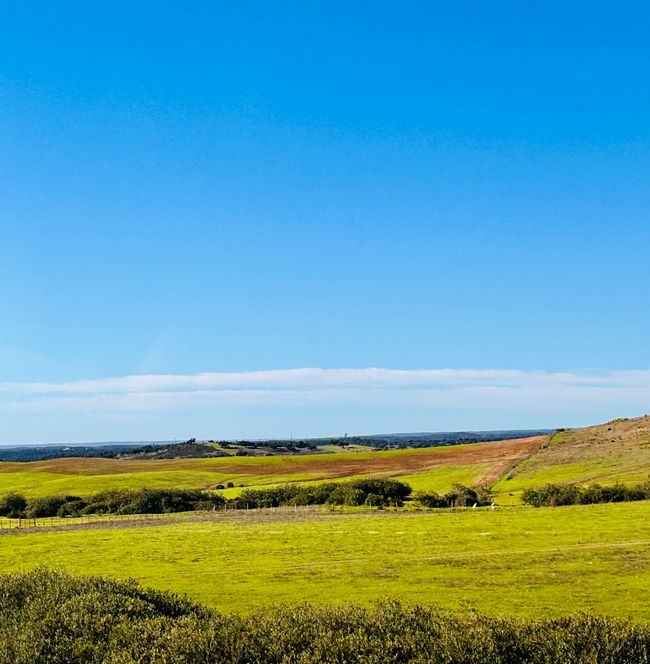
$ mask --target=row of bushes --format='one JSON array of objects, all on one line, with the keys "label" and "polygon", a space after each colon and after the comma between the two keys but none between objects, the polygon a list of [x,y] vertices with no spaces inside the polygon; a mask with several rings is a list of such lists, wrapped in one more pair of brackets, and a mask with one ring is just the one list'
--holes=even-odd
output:
[{"label": "row of bushes", "polygon": [[[56,516],[63,517],[93,514],[152,514],[221,509],[227,507],[234,509],[246,509],[309,505],[326,505],[385,507],[401,507],[413,492],[409,485],[393,479],[368,478],[342,482],[331,482],[303,485],[294,483],[265,489],[244,489],[238,497],[228,500],[215,491],[168,489],[113,490],[85,497],[66,495],[59,495],[27,499],[22,495],[14,493],[6,495],[0,500],[0,515],[12,518],[40,518]],[[445,496],[434,493],[418,493],[414,497],[419,504],[427,508],[441,508],[490,504],[491,497],[489,490],[485,488],[472,488],[457,484]]]},{"label": "row of bushes", "polygon": [[357,506],[400,506],[411,493],[411,487],[395,480],[383,479],[364,479],[346,482],[311,485],[290,484],[266,489],[246,489],[236,498],[227,501],[219,492],[199,490],[165,489],[113,490],[85,497],[64,495],[30,498],[14,493],[6,495],[0,500],[0,515],[12,518],[40,518],[56,516],[63,517],[93,514],[152,514],[221,509],[225,507],[236,509],[325,504]]},{"label": "row of bushes", "polygon": [[251,507],[275,507],[291,505],[321,505],[326,504],[351,506],[400,507],[413,491],[409,485],[392,479],[370,478],[341,482],[330,482],[314,485],[286,484],[282,486],[266,489],[245,489],[236,500],[239,505],[245,504]]},{"label": "row of bushes", "polygon": [[326,607],[279,605],[248,615],[224,615],[170,593],[144,589],[134,582],[120,582],[97,577],[76,577],[41,569],[25,574],[0,574],[0,662],[16,664],[124,664],[134,662],[142,664],[330,664],[336,662],[351,664],[610,664],[650,664],[650,626],[581,614],[553,620],[527,621],[483,616],[472,613],[454,613],[387,600],[367,608],[350,605]]},{"label": "row of bushes", "polygon": [[470,487],[460,484],[453,485],[452,490],[445,494],[430,492],[419,492],[413,495],[410,486],[400,481],[388,479],[361,479],[347,482],[333,482],[314,485],[287,484],[282,486],[266,489],[245,489],[234,502],[252,507],[276,507],[290,505],[320,505],[324,504],[354,506],[399,507],[403,505],[405,500],[411,498],[425,508],[443,508],[485,506],[492,503],[492,494],[488,487]]},{"label": "row of bushes", "polygon": [[547,506],[559,506],[581,504],[634,501],[650,499],[650,481],[643,484],[629,486],[619,483],[609,486],[602,486],[598,484],[594,484],[587,486],[582,486],[574,484],[548,484],[538,489],[527,489],[522,492],[522,502],[536,507]]},{"label": "row of bushes", "polygon": [[39,518],[57,516],[62,517],[92,514],[149,514],[168,513],[212,509],[223,507],[226,501],[220,494],[200,490],[160,489],[143,489],[139,490],[119,490],[107,491],[85,497],[65,495],[41,497],[27,499],[18,493],[9,494],[0,499],[0,515],[12,518]]}]

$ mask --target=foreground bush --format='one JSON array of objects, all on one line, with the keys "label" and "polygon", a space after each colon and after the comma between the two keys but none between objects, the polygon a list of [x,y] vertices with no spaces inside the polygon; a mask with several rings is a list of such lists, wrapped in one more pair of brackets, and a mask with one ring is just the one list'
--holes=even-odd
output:
[{"label": "foreground bush", "polygon": [[573,484],[548,484],[538,489],[527,489],[522,492],[522,502],[536,507],[547,506],[559,506],[581,504],[634,501],[650,499],[650,481],[640,485],[629,486],[619,483],[609,486],[602,486],[598,484],[594,484],[587,486],[581,486]]},{"label": "foreground bush", "polygon": [[554,620],[528,622],[446,612],[388,601],[366,608],[351,606],[318,608],[307,605],[273,607],[246,617],[221,614],[169,593],[143,589],[134,582],[119,582],[101,578],[75,577],[42,569],[26,574],[0,574],[0,664],[26,664],[125,663],[208,664],[293,664],[342,663],[387,664],[392,663],[437,664],[644,664],[650,663],[650,627],[583,614]]}]

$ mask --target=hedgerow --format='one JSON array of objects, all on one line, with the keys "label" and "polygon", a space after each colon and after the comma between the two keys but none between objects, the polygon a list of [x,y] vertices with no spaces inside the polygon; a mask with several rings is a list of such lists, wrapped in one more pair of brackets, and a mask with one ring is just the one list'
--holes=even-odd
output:
[{"label": "hedgerow", "polygon": [[141,489],[139,490],[118,490],[108,491],[84,497],[65,495],[34,498],[28,500],[18,494],[9,494],[0,500],[0,516],[31,518],[77,516],[87,514],[151,514],[181,512],[222,507],[226,501],[219,493],[197,490],[169,489]]},{"label": "hedgerow", "polygon": [[568,505],[634,501],[650,499],[650,481],[643,484],[630,486],[620,483],[609,486],[602,486],[598,484],[594,484],[587,486],[582,486],[574,484],[548,484],[538,489],[527,489],[522,492],[522,502],[536,507],[547,506],[561,506]]},{"label": "hedgerow", "polygon": [[397,480],[377,478],[368,478],[342,482],[331,482],[314,485],[286,484],[282,486],[265,489],[245,489],[236,500],[231,501],[235,506],[262,507],[275,507],[293,505],[315,505],[330,504],[334,505],[383,507],[388,506],[400,507],[410,495],[412,490],[410,486]]},{"label": "hedgerow", "polygon": [[236,498],[227,501],[221,494],[214,491],[173,489],[112,490],[85,497],[62,495],[28,499],[18,494],[8,494],[0,500],[0,516],[31,518],[78,516],[88,514],[153,514],[218,509],[227,506],[234,509],[327,504],[358,506],[363,505],[379,507],[390,506],[400,506],[411,493],[411,487],[399,481],[388,479],[360,479],[346,482],[309,485],[291,484],[265,489],[246,489]]}]

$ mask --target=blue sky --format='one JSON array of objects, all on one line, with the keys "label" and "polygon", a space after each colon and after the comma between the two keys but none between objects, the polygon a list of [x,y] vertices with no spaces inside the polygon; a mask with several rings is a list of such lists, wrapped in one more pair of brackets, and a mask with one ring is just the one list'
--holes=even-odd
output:
[{"label": "blue sky", "polygon": [[[410,3],[162,2],[11,3],[2,9],[0,42],[0,442],[274,435],[571,425],[650,411],[650,214],[650,6],[646,3],[414,2]],[[366,368],[391,370],[390,389]],[[282,373],[307,368],[342,370],[331,374]],[[153,392],[128,376],[155,377]],[[455,370],[453,382],[421,372]]]}]

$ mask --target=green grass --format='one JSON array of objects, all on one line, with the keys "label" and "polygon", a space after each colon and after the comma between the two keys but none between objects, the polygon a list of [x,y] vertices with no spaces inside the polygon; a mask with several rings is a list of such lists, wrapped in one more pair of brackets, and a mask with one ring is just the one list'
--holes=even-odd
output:
[{"label": "green grass", "polygon": [[471,465],[465,465],[442,467],[419,473],[401,475],[396,478],[407,483],[416,491],[421,491],[443,493],[449,491],[454,484],[463,484],[469,486],[475,485],[480,477],[490,468],[489,464],[475,464]]},{"label": "green grass", "polygon": [[176,591],[224,610],[247,611],[264,605],[307,600],[318,603],[354,601],[364,603],[388,595],[450,608],[475,608],[488,613],[521,616],[551,616],[580,610],[646,621],[650,620],[650,502],[554,508],[522,508],[429,513],[331,513],[324,511],[263,511],[199,517],[189,515],[168,524],[143,527],[137,525],[0,535],[0,567],[3,571],[24,570],[45,564],[76,573],[98,574],[121,578],[132,576],[148,586]]},{"label": "green grass", "polygon": [[540,487],[548,483],[572,483],[577,482],[583,484],[595,483],[612,484],[619,481],[630,484],[643,482],[648,479],[650,468],[646,467],[638,468],[630,468],[610,459],[595,459],[581,462],[539,468],[529,471],[524,468],[511,479],[503,478],[496,483],[493,488],[497,495],[501,496],[506,493],[519,493],[525,489]]},{"label": "green grass", "polygon": [[293,481],[309,481],[313,476],[308,473],[292,473],[276,475],[249,474],[206,471],[198,469],[186,470],[173,470],[97,475],[72,475],[33,471],[10,473],[0,473],[0,495],[13,491],[21,493],[29,497],[36,497],[61,494],[87,495],[110,489],[172,488],[207,488],[230,481],[237,485],[263,485]]}]

